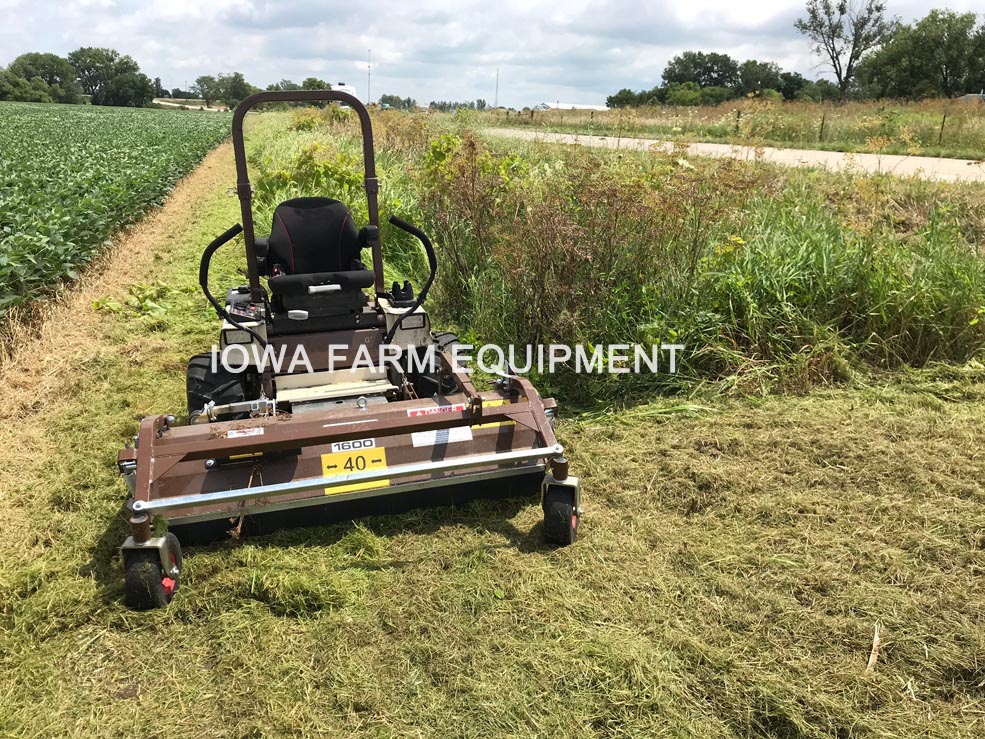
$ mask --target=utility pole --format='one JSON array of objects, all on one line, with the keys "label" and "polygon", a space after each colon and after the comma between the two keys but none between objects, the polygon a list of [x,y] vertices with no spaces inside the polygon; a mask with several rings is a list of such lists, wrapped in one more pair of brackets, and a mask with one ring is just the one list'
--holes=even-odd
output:
[{"label": "utility pole", "polygon": [[495,91],[494,104],[494,108],[498,108],[498,98],[499,76],[499,69],[497,66],[496,71],[496,80]]},{"label": "utility pole", "polygon": [[371,49],[368,49],[367,54],[367,105],[372,104],[371,87]]}]

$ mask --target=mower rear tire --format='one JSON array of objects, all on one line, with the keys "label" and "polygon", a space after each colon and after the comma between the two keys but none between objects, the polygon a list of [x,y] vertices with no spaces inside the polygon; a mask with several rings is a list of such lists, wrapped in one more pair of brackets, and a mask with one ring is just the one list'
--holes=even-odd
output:
[{"label": "mower rear tire", "polygon": [[[186,374],[186,387],[190,423],[200,414],[205,406],[212,400],[217,405],[246,401],[246,394],[243,373],[231,373],[219,365],[216,372],[212,372],[212,355],[207,353],[193,356],[188,363]],[[217,420],[235,420],[249,417],[249,413],[220,415]]]},{"label": "mower rear tire", "polygon": [[549,486],[545,493],[543,502],[544,518],[544,537],[546,542],[558,546],[567,546],[572,544],[576,541],[579,518],[577,506],[574,492],[568,488]]},{"label": "mower rear tire", "polygon": [[135,610],[150,610],[167,606],[171,601],[179,586],[182,563],[182,556],[180,544],[174,534],[168,533],[167,537],[168,549],[173,569],[177,569],[177,574],[166,572],[162,566],[160,552],[156,549],[124,550],[125,574],[124,599],[127,606]]}]

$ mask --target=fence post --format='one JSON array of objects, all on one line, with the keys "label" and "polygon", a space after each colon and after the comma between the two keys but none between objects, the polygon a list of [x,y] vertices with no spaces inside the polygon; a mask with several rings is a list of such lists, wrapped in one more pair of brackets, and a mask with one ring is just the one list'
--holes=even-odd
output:
[{"label": "fence post", "polygon": [[947,115],[946,111],[943,115],[939,135],[938,145],[941,146],[942,144],[943,134]]},{"label": "fence post", "polygon": [[741,110],[737,108],[736,112],[735,133],[737,136],[740,131],[740,126]]},{"label": "fence post", "polygon": [[826,118],[826,112],[822,113],[822,118],[820,126],[818,142],[823,142],[823,136]]},{"label": "fence post", "polygon": [[532,108],[530,111],[530,116],[531,122],[534,118],[534,111]]}]

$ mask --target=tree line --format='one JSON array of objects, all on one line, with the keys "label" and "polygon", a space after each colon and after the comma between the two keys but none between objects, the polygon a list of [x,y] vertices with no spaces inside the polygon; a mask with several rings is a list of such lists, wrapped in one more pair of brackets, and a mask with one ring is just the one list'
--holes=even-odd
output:
[{"label": "tree line", "polygon": [[985,22],[979,23],[975,13],[959,13],[949,10],[931,10],[925,17],[907,25],[886,14],[886,4],[878,0],[807,0],[804,17],[797,20],[794,26],[809,39],[812,49],[836,80],[808,80],[798,73],[783,71],[776,63],[751,59],[741,63],[724,53],[687,51],[670,60],[662,75],[662,83],[648,90],[635,91],[625,88],[607,98],[609,108],[660,104],[681,105],[717,104],[730,99],[746,97],[815,101],[845,99],[950,97],[985,91]]},{"label": "tree line", "polygon": [[[232,108],[249,95],[261,89],[248,82],[242,73],[237,72],[198,76],[188,90],[179,88],[165,89],[159,77],[152,80],[140,71],[140,67],[132,57],[108,48],[82,47],[63,57],[50,53],[31,52],[20,55],[5,68],[0,68],[0,101],[56,103],[143,107],[151,105],[155,98],[190,99],[201,100],[207,108],[218,102]],[[332,84],[311,75],[299,83],[286,79],[267,85],[267,91],[330,90]],[[417,105],[415,99],[383,94],[379,105],[402,109],[414,109]],[[443,102],[430,104],[443,110],[465,107],[485,109],[485,100],[465,103]]]},{"label": "tree line", "polygon": [[46,102],[134,107],[148,107],[155,97],[198,98],[209,104],[216,100],[233,105],[257,89],[246,81],[241,73],[224,74],[200,77],[190,90],[173,89],[169,91],[163,87],[160,78],[151,79],[141,71],[137,62],[130,56],[109,48],[82,47],[63,57],[50,53],[28,52],[17,57],[5,68],[0,68],[0,100],[27,102]]},{"label": "tree line", "polygon": [[49,53],[30,52],[20,55],[5,68],[0,68],[0,100],[35,102],[81,103],[87,101],[94,104],[138,107],[148,105],[155,95],[155,84],[142,72],[134,59],[113,49],[82,47],[63,57]]},{"label": "tree line", "polygon": [[[5,68],[0,68],[0,101],[45,102],[136,107],[149,107],[155,98],[200,99],[209,107],[216,101],[233,107],[246,97],[259,89],[247,81],[242,73],[236,72],[199,76],[189,90],[164,88],[159,77],[152,80],[140,70],[138,63],[130,56],[108,48],[82,47],[63,57],[50,53],[31,52],[20,55]],[[328,83],[310,76],[298,85],[287,79],[268,86],[267,90],[332,89]]]},{"label": "tree line", "polygon": [[442,112],[453,112],[459,109],[467,109],[483,111],[489,108],[485,99],[476,99],[478,100],[461,102],[451,101],[430,101],[428,108]]}]

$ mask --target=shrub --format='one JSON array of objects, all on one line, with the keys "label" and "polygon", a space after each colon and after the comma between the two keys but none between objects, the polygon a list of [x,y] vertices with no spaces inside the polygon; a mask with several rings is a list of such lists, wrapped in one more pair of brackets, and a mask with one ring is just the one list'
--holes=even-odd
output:
[{"label": "shrub", "polygon": [[669,105],[680,106],[697,106],[702,104],[702,92],[700,87],[695,82],[685,82],[668,90],[666,101]]}]

